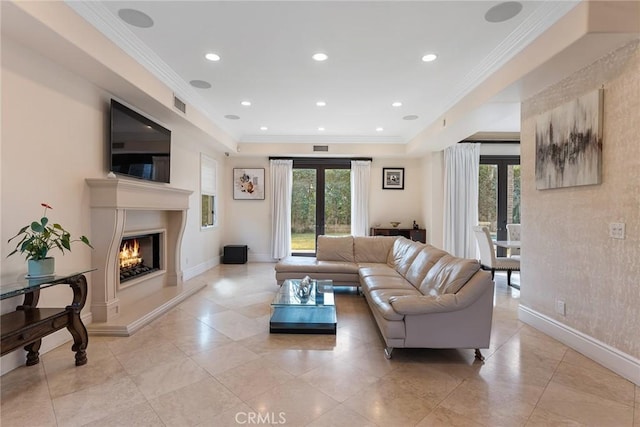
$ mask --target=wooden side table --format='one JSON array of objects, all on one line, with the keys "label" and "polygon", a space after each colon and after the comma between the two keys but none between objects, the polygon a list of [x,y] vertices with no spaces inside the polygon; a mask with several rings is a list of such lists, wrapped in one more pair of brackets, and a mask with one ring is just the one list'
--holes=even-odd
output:
[{"label": "wooden side table", "polygon": [[421,229],[389,228],[375,228],[371,227],[370,230],[370,236],[402,236],[414,241],[426,243],[426,229]]},{"label": "wooden side table", "polygon": [[[39,363],[39,352],[42,338],[56,331],[66,327],[73,337],[74,342],[72,349],[75,353],[75,363],[78,367],[87,363],[86,349],[88,345],[88,333],[80,317],[81,311],[85,304],[87,296],[87,283],[85,274],[93,270],[87,270],[80,272],[51,276],[46,278],[20,279],[16,282],[0,285],[0,296],[2,300],[24,294],[23,304],[18,306],[14,312],[3,314],[0,318],[1,340],[1,356],[22,347],[27,351],[26,365],[30,366]],[[73,299],[70,305],[63,308],[37,308],[41,289],[62,284],[66,284],[73,289]]]}]

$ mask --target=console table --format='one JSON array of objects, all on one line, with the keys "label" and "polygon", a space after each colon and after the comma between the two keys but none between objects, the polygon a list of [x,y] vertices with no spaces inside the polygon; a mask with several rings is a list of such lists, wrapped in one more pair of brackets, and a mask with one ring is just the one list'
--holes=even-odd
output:
[{"label": "console table", "polygon": [[423,243],[426,243],[426,229],[415,229],[393,228],[370,228],[370,236],[403,236],[411,240],[416,241]]},{"label": "console table", "polygon": [[[39,351],[42,338],[56,331],[66,327],[73,337],[74,342],[72,349],[75,353],[75,363],[77,367],[87,363],[86,349],[88,344],[88,336],[87,331],[80,317],[81,311],[85,304],[87,296],[87,282],[84,274],[95,270],[87,270],[68,274],[60,274],[43,278],[20,278],[15,282],[0,285],[0,296],[2,300],[24,294],[23,304],[18,306],[14,312],[7,313],[0,316],[1,342],[1,356],[22,347],[27,351],[26,365],[31,366],[39,363]],[[66,284],[73,289],[73,299],[70,305],[63,308],[37,308],[41,289],[62,284]]]}]

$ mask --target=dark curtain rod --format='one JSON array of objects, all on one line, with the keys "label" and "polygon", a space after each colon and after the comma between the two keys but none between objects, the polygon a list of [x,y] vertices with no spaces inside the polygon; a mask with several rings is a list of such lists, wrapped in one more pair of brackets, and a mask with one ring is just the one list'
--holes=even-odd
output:
[{"label": "dark curtain rod", "polygon": [[372,161],[372,158],[345,158],[323,157],[293,157],[290,156],[286,157],[269,157],[268,160],[296,160],[313,161],[317,162],[328,161]]}]

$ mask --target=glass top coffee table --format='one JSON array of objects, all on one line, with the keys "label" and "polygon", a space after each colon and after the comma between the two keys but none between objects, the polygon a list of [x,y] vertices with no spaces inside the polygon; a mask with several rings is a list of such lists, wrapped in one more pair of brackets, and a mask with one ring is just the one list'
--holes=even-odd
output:
[{"label": "glass top coffee table", "polygon": [[336,334],[337,319],[334,299],[333,284],[332,280],[312,280],[311,290],[308,297],[300,297],[297,292],[301,280],[294,279],[285,280],[271,304],[270,333],[299,333],[322,334]]}]

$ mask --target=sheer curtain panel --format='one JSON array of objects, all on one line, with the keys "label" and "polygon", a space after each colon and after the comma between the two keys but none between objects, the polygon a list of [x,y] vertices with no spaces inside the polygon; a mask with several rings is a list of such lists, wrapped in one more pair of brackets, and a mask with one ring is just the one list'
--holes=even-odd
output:
[{"label": "sheer curtain panel", "polygon": [[359,161],[351,161],[351,234],[354,236],[364,236],[368,235],[369,219],[369,205],[371,161]]},{"label": "sheer curtain panel", "polygon": [[473,228],[478,222],[478,192],[480,149],[480,144],[464,143],[448,147],[445,151],[444,237],[444,249],[454,255],[460,257],[477,259],[477,246]]},{"label": "sheer curtain panel", "polygon": [[278,160],[270,160],[271,187],[272,201],[272,257],[275,259],[280,259],[290,255],[291,251],[291,206],[293,171],[293,160]]}]

